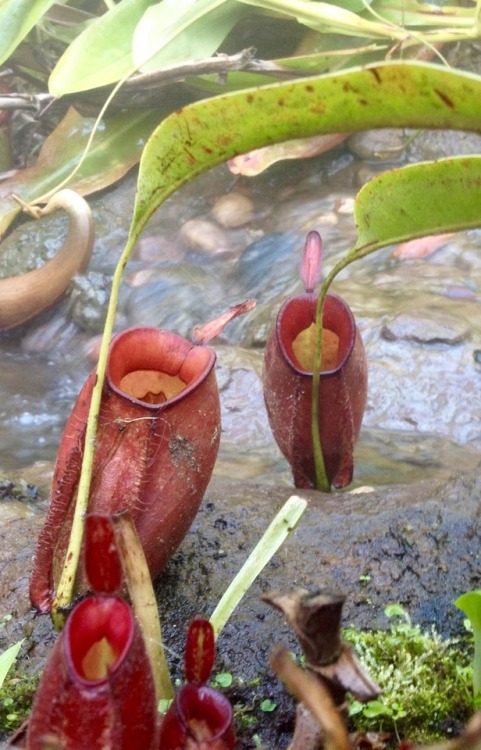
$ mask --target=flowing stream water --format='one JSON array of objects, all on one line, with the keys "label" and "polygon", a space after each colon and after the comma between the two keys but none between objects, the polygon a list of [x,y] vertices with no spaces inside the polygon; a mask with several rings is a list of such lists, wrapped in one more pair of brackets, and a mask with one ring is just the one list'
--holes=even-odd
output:
[{"label": "flowing stream water", "polygon": [[[234,178],[225,166],[217,167],[180,190],[161,207],[150,222],[126,270],[116,326],[117,330],[133,325],[158,325],[188,337],[193,328],[247,297],[257,298],[257,309],[229,326],[215,345],[223,413],[223,434],[216,474],[272,483],[290,483],[290,471],[272,439],[263,403],[261,381],[263,345],[280,306],[288,295],[301,290],[297,271],[306,232],[317,228],[324,240],[324,267],[328,269],[354,244],[353,198],[363,182],[378,171],[406,161],[480,148],[458,135],[432,134],[415,139],[409,150],[386,149],[379,131],[367,152],[345,145],[324,156],[278,164],[256,178]],[[385,484],[414,481],[480,466],[481,437],[481,232],[471,231],[454,236],[432,254],[408,260],[398,258],[390,247],[350,266],[338,277],[333,288],[352,308],[366,346],[369,366],[368,404],[357,452],[355,479],[357,484]],[[115,188],[90,199],[98,233],[89,274],[75,282],[72,293],[44,317],[0,338],[0,467],[7,472],[41,461],[53,463],[63,426],[85,377],[94,365],[94,351],[102,325],[111,274],[125,241],[133,207],[135,176],[131,175]],[[58,249],[65,231],[65,216],[21,224],[2,246],[0,272],[4,277],[41,263]],[[389,134],[391,145],[406,140],[404,134]],[[388,153],[393,162],[379,160]]]}]

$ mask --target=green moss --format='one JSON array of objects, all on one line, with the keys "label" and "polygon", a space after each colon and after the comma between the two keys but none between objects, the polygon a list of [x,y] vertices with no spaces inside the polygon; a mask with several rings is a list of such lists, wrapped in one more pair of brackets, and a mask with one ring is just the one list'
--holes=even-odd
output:
[{"label": "green moss", "polygon": [[389,630],[362,632],[352,627],[343,632],[345,639],[354,646],[362,663],[384,691],[378,700],[363,704],[353,700],[350,707],[350,715],[358,731],[375,730],[393,732],[400,738],[408,738],[414,742],[426,742],[438,740],[458,730],[472,712],[472,673],[469,656],[460,640],[443,640],[434,627],[428,632],[422,632],[418,626],[413,626],[407,613],[399,605],[392,605],[385,610],[393,620]]},{"label": "green moss", "polygon": [[33,697],[39,682],[39,677],[30,675],[22,675],[14,671],[6,679],[0,691],[0,727],[6,734],[10,734],[20,726],[30,713]]}]

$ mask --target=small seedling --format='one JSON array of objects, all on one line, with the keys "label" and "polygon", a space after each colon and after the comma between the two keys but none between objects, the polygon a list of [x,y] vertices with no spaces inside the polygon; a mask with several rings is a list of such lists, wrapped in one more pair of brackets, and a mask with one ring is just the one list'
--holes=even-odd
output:
[{"label": "small seedling", "polygon": [[233,681],[233,675],[230,673],[220,673],[213,676],[211,683],[214,687],[226,688],[230,687]]}]

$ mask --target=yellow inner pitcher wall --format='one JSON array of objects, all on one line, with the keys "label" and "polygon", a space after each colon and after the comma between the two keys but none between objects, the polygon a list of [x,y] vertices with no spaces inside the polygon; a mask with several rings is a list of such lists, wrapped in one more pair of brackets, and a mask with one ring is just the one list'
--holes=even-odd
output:
[{"label": "yellow inner pitcher wall", "polygon": [[111,670],[114,666],[117,660],[117,656],[113,648],[106,638],[104,637],[94,643],[87,652],[82,661],[82,670],[84,678],[90,680],[96,680],[104,678]]},{"label": "yellow inner pitcher wall", "polygon": [[160,371],[148,370],[138,370],[127,374],[120,380],[120,389],[128,395],[151,404],[160,404],[175,397],[185,389],[186,383],[177,375],[172,376]]},{"label": "yellow inner pitcher wall", "polygon": [[[312,372],[314,359],[316,327],[315,323],[311,323],[309,327],[301,331],[292,343],[292,347],[294,355],[300,368],[308,372]],[[333,331],[326,329],[322,329],[322,371],[331,370],[337,366],[339,345],[339,337]]]}]

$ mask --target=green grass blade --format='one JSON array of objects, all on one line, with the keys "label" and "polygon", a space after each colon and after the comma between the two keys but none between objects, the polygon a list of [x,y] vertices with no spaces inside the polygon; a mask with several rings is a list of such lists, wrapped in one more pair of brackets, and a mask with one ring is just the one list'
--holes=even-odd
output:
[{"label": "green grass blade", "polygon": [[273,520],[260,540],[238,573],[225,592],[211,616],[210,621],[217,637],[234,610],[252,583],[282,544],[298,523],[307,506],[307,501],[297,496],[291,496],[287,501]]},{"label": "green grass blade", "polygon": [[15,660],[24,641],[23,639],[16,643],[4,651],[0,656],[0,688],[2,687],[7,674],[15,661]]}]

